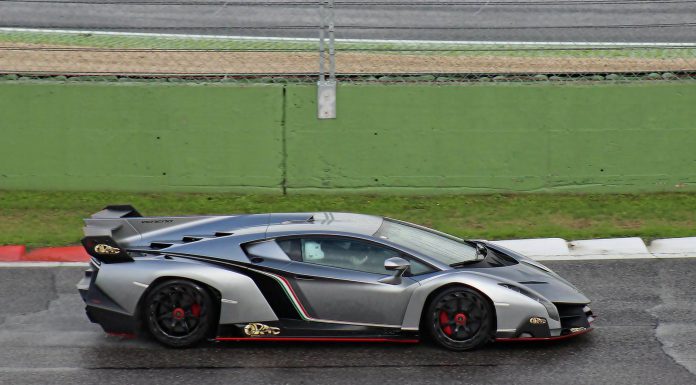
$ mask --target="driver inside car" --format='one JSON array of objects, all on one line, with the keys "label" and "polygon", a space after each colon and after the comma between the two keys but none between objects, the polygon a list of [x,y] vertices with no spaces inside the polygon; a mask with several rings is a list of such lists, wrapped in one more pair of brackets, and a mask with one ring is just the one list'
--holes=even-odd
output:
[{"label": "driver inside car", "polygon": [[304,259],[308,261],[314,261],[323,260],[325,256],[320,243],[312,241],[304,241],[303,244],[303,249]]},{"label": "driver inside car", "polygon": [[367,248],[356,242],[344,241],[333,242],[329,242],[332,252],[332,254],[344,261],[348,261],[351,266],[359,266],[365,263],[368,259]]}]

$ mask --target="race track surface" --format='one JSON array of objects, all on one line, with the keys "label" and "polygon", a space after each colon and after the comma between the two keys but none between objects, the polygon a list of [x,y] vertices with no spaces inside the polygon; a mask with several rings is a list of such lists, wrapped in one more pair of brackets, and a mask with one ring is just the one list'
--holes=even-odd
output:
[{"label": "race track surface", "polygon": [[[468,0],[472,5],[452,5],[463,1],[443,0],[434,2],[442,5],[397,6],[377,5],[339,5],[336,9],[337,38],[498,41],[628,42],[696,42],[696,25],[692,16],[696,13],[696,1],[619,1],[613,0],[593,1],[540,0],[529,0],[493,1]],[[0,1],[0,27],[45,28],[223,35],[318,37],[319,16],[317,6],[257,5],[249,6],[225,5],[221,2],[191,1],[178,0],[189,5],[136,5],[105,0],[83,1],[59,0],[53,3]]]},{"label": "race track surface", "polygon": [[301,343],[218,343],[187,350],[170,350],[149,341],[108,337],[85,317],[82,303],[74,287],[83,268],[0,268],[0,383],[5,384],[196,384],[352,384],[520,384],[543,383],[564,384],[696,384],[696,292],[693,288],[696,271],[696,259],[669,260],[651,260],[552,262],[546,264],[574,283],[594,301],[592,307],[599,316],[593,332],[575,339],[554,343],[518,344],[494,344],[482,350],[469,353],[453,353],[427,344],[409,345]]}]

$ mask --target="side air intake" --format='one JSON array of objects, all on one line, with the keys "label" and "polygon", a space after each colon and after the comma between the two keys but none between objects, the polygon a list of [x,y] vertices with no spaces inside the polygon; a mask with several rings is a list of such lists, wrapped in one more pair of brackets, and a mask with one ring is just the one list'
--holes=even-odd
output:
[{"label": "side air intake", "polygon": [[185,243],[189,243],[199,241],[207,238],[208,237],[198,236],[185,236],[183,237],[182,238],[182,242]]},{"label": "side air intake", "polygon": [[172,242],[151,242],[150,244],[150,248],[153,249],[158,249],[156,250],[167,248],[172,246],[176,243]]}]

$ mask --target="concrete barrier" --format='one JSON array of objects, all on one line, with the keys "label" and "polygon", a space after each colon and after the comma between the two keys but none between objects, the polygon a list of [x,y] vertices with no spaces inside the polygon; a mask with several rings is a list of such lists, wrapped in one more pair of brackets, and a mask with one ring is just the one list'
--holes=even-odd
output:
[{"label": "concrete barrier", "polygon": [[626,259],[655,258],[650,253],[642,239],[637,237],[629,238],[595,239],[591,240],[575,240],[568,243],[569,247],[570,255],[573,259]]},{"label": "concrete barrier", "polygon": [[648,249],[656,258],[673,258],[692,257],[696,257],[696,237],[686,237],[682,238],[674,238],[653,240],[648,247]]},{"label": "concrete barrier", "polygon": [[570,257],[569,249],[566,240],[559,238],[540,238],[536,239],[505,240],[495,241],[491,242],[520,253],[524,255],[540,261],[547,260],[555,260],[564,259]]}]

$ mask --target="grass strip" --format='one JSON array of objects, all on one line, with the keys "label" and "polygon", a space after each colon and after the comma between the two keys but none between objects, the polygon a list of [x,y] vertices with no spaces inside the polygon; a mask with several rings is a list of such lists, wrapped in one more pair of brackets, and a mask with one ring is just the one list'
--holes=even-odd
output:
[{"label": "grass strip", "polygon": [[[596,58],[667,59],[696,58],[696,47],[617,47],[558,44],[540,45],[477,45],[420,42],[348,42],[336,41],[335,50],[346,52],[355,51],[363,53],[424,55],[429,56],[461,56],[544,57]],[[104,48],[111,49],[151,49],[174,50],[178,49],[203,50],[277,50],[318,51],[318,41],[296,40],[251,39],[188,37],[139,36],[95,34],[85,33],[60,33],[5,31],[0,31],[0,43],[34,44],[39,45]]]},{"label": "grass strip", "polygon": [[27,244],[32,247],[76,244],[81,237],[82,219],[110,204],[132,204],[145,215],[177,215],[321,211],[346,211],[388,216],[425,225],[462,237],[480,239],[505,239],[547,237],[560,237],[568,240],[611,237],[638,236],[647,240],[658,238],[696,236],[696,194],[682,193],[633,194],[588,194],[452,195],[424,196],[335,194],[319,195],[251,195],[191,193],[51,192],[0,191],[0,244]]}]

